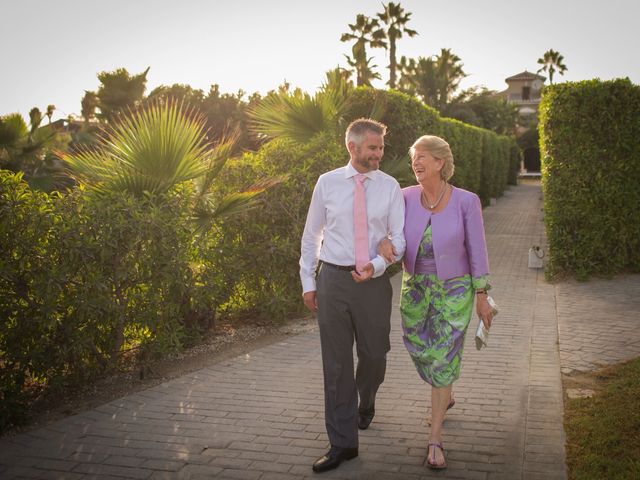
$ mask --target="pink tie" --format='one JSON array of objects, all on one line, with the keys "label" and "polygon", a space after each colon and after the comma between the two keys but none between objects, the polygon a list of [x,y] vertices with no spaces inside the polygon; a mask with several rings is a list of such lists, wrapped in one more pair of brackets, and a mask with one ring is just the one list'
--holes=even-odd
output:
[{"label": "pink tie", "polygon": [[370,261],[369,254],[366,200],[364,185],[365,174],[358,174],[354,176],[355,181],[354,204],[353,210],[354,214],[355,260],[356,270],[361,273],[361,269]]}]

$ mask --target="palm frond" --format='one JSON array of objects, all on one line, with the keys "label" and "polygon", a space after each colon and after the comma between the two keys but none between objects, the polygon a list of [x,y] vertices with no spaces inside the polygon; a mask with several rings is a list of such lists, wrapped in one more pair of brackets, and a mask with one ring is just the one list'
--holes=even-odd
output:
[{"label": "palm frond", "polygon": [[200,177],[196,179],[196,186],[200,195],[204,195],[210,191],[220,172],[228,160],[232,159],[241,134],[240,130],[237,128],[228,133],[225,133],[217,144],[209,151],[207,161],[208,165],[205,173]]},{"label": "palm frond", "polygon": [[269,95],[262,100],[249,112],[250,121],[250,127],[254,132],[273,138],[287,138],[298,143],[305,143],[320,132],[335,130],[339,116],[344,108],[344,101],[340,93],[332,90],[318,92],[314,97],[306,93],[297,92],[293,94],[283,93]]},{"label": "palm frond", "polygon": [[159,193],[166,191],[178,183],[197,178],[205,174],[210,166],[207,161],[209,146],[204,140],[204,119],[174,103],[170,102],[162,104],[156,103],[143,110],[132,112],[122,117],[121,121],[111,126],[100,135],[98,147],[91,150],[81,150],[77,153],[63,154],[63,158],[82,181],[89,185],[119,191],[125,190],[139,196],[144,192]]},{"label": "palm frond", "polygon": [[28,135],[29,130],[22,116],[18,113],[12,113],[0,117],[0,148],[9,148],[15,145],[18,140]]},{"label": "palm frond", "polygon": [[408,154],[386,158],[382,164],[382,170],[388,174],[396,178],[401,185],[408,185],[416,182],[410,164],[410,158]]},{"label": "palm frond", "polygon": [[281,175],[264,179],[252,185],[242,192],[235,192],[227,195],[220,200],[215,201],[212,194],[205,194],[199,197],[196,206],[194,210],[193,219],[195,221],[199,231],[203,232],[210,228],[213,223],[216,219],[230,216],[246,212],[260,205],[258,196],[267,190],[285,181],[289,175]]}]

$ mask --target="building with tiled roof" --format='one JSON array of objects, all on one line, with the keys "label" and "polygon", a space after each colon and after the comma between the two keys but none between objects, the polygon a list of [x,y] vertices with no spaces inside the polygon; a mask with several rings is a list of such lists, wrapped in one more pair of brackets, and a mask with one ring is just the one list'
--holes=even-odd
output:
[{"label": "building with tiled roof", "polygon": [[[519,118],[516,128],[516,136],[520,137],[532,128],[536,128],[538,107],[541,99],[541,93],[546,77],[525,70],[525,71],[504,79],[509,88],[497,94],[518,107]],[[524,149],[524,161],[520,171],[524,172],[540,172],[540,159],[537,145]]]}]

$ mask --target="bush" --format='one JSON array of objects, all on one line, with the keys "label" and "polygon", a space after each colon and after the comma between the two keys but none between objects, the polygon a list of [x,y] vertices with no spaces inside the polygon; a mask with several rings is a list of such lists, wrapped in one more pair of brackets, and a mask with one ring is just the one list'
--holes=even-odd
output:
[{"label": "bush", "polygon": [[232,282],[236,285],[232,306],[247,313],[274,320],[281,319],[290,314],[302,312],[301,289],[299,275],[300,242],[313,189],[319,175],[330,170],[347,164],[348,157],[343,145],[330,134],[320,134],[307,144],[297,145],[287,141],[279,140],[272,141],[255,153],[248,153],[238,162],[226,168],[220,185],[220,194],[242,188],[266,176],[288,175],[286,181],[264,193],[262,199],[262,207],[226,220],[221,225],[226,235],[223,244],[230,262],[238,267]]},{"label": "bush", "polygon": [[388,131],[385,141],[385,156],[381,168],[397,177],[402,186],[414,184],[415,180],[409,167],[395,168],[396,159],[408,159],[408,148],[422,135],[434,135],[441,136],[450,144],[455,162],[455,174],[451,181],[456,186],[478,193],[484,204],[488,204],[490,198],[501,196],[510,178],[516,184],[520,158],[513,159],[519,150],[513,139],[448,118],[442,118],[436,110],[425,105],[417,99],[397,91],[376,90],[368,87],[359,87],[350,97],[345,118],[347,122],[360,117],[367,117],[373,115],[388,126]]},{"label": "bush", "polygon": [[542,161],[542,181],[545,203],[545,221],[550,250],[548,275],[567,274],[583,279],[593,274],[612,274],[624,271],[640,271],[640,177],[640,87],[631,83],[628,79],[605,82],[598,80],[559,84],[545,89],[540,106],[540,146]]},{"label": "bush", "polygon": [[[3,256],[0,266],[0,386],[2,393],[2,408],[0,412],[0,428],[21,421],[26,393],[78,383],[117,365],[123,354],[133,349],[149,353],[179,350],[186,341],[198,334],[200,325],[189,321],[205,315],[212,316],[221,280],[213,281],[209,263],[201,260],[202,268],[192,270],[194,260],[202,249],[196,244],[186,196],[178,189],[157,204],[147,198],[138,199],[123,193],[98,195],[78,189],[66,196],[50,195],[30,190],[20,176],[0,171],[0,246]],[[212,283],[206,285],[196,283],[204,278]]]},{"label": "bush", "polygon": [[440,116],[436,110],[425,105],[417,99],[397,91],[376,90],[368,87],[358,87],[350,98],[345,118],[348,122],[361,117],[368,117],[376,113],[381,113],[375,117],[389,127],[385,140],[385,153],[382,167],[383,171],[388,163],[392,163],[394,159],[408,158],[408,150],[418,137],[426,134],[441,135]]},{"label": "bush", "polygon": [[518,174],[520,169],[520,163],[522,159],[522,151],[519,147],[517,143],[513,141],[508,142],[505,140],[508,146],[509,154],[509,165],[508,176],[507,180],[509,185],[517,185],[518,178]]},{"label": "bush", "polygon": [[451,181],[455,186],[478,193],[480,190],[480,183],[482,171],[482,157],[483,139],[482,134],[483,130],[475,127],[471,127],[457,120],[446,118],[441,119],[442,132],[442,136],[450,145],[454,159],[455,167],[454,175]]}]

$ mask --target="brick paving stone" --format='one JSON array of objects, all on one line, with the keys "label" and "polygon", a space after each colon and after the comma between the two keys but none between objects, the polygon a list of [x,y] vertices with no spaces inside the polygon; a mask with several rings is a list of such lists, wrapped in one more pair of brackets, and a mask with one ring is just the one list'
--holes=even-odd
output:
[{"label": "brick paving stone", "polygon": [[[589,371],[598,366],[640,355],[640,335],[636,312],[640,310],[640,275],[587,282],[546,283],[543,272],[527,268],[528,249],[533,245],[545,245],[540,184],[525,183],[509,189],[495,204],[483,210],[494,287],[492,294],[501,308],[492,328],[488,348],[477,352],[471,338],[478,320],[471,320],[460,379],[454,386],[455,406],[449,412],[443,429],[449,464],[447,472],[432,472],[423,465],[429,428],[430,402],[428,386],[420,380],[402,343],[398,308],[399,274],[392,279],[395,295],[387,376],[377,398],[376,415],[369,429],[360,433],[360,456],[321,476],[325,479],[381,479],[406,480],[444,477],[452,479],[565,479],[562,382],[560,372]],[[315,329],[108,403],[97,408],[26,433],[0,438],[0,477],[8,479],[67,475],[71,478],[241,478],[261,480],[295,478],[316,478],[310,464],[328,449],[324,421],[322,367],[318,333]],[[49,471],[35,468],[45,460],[51,462]]]}]

